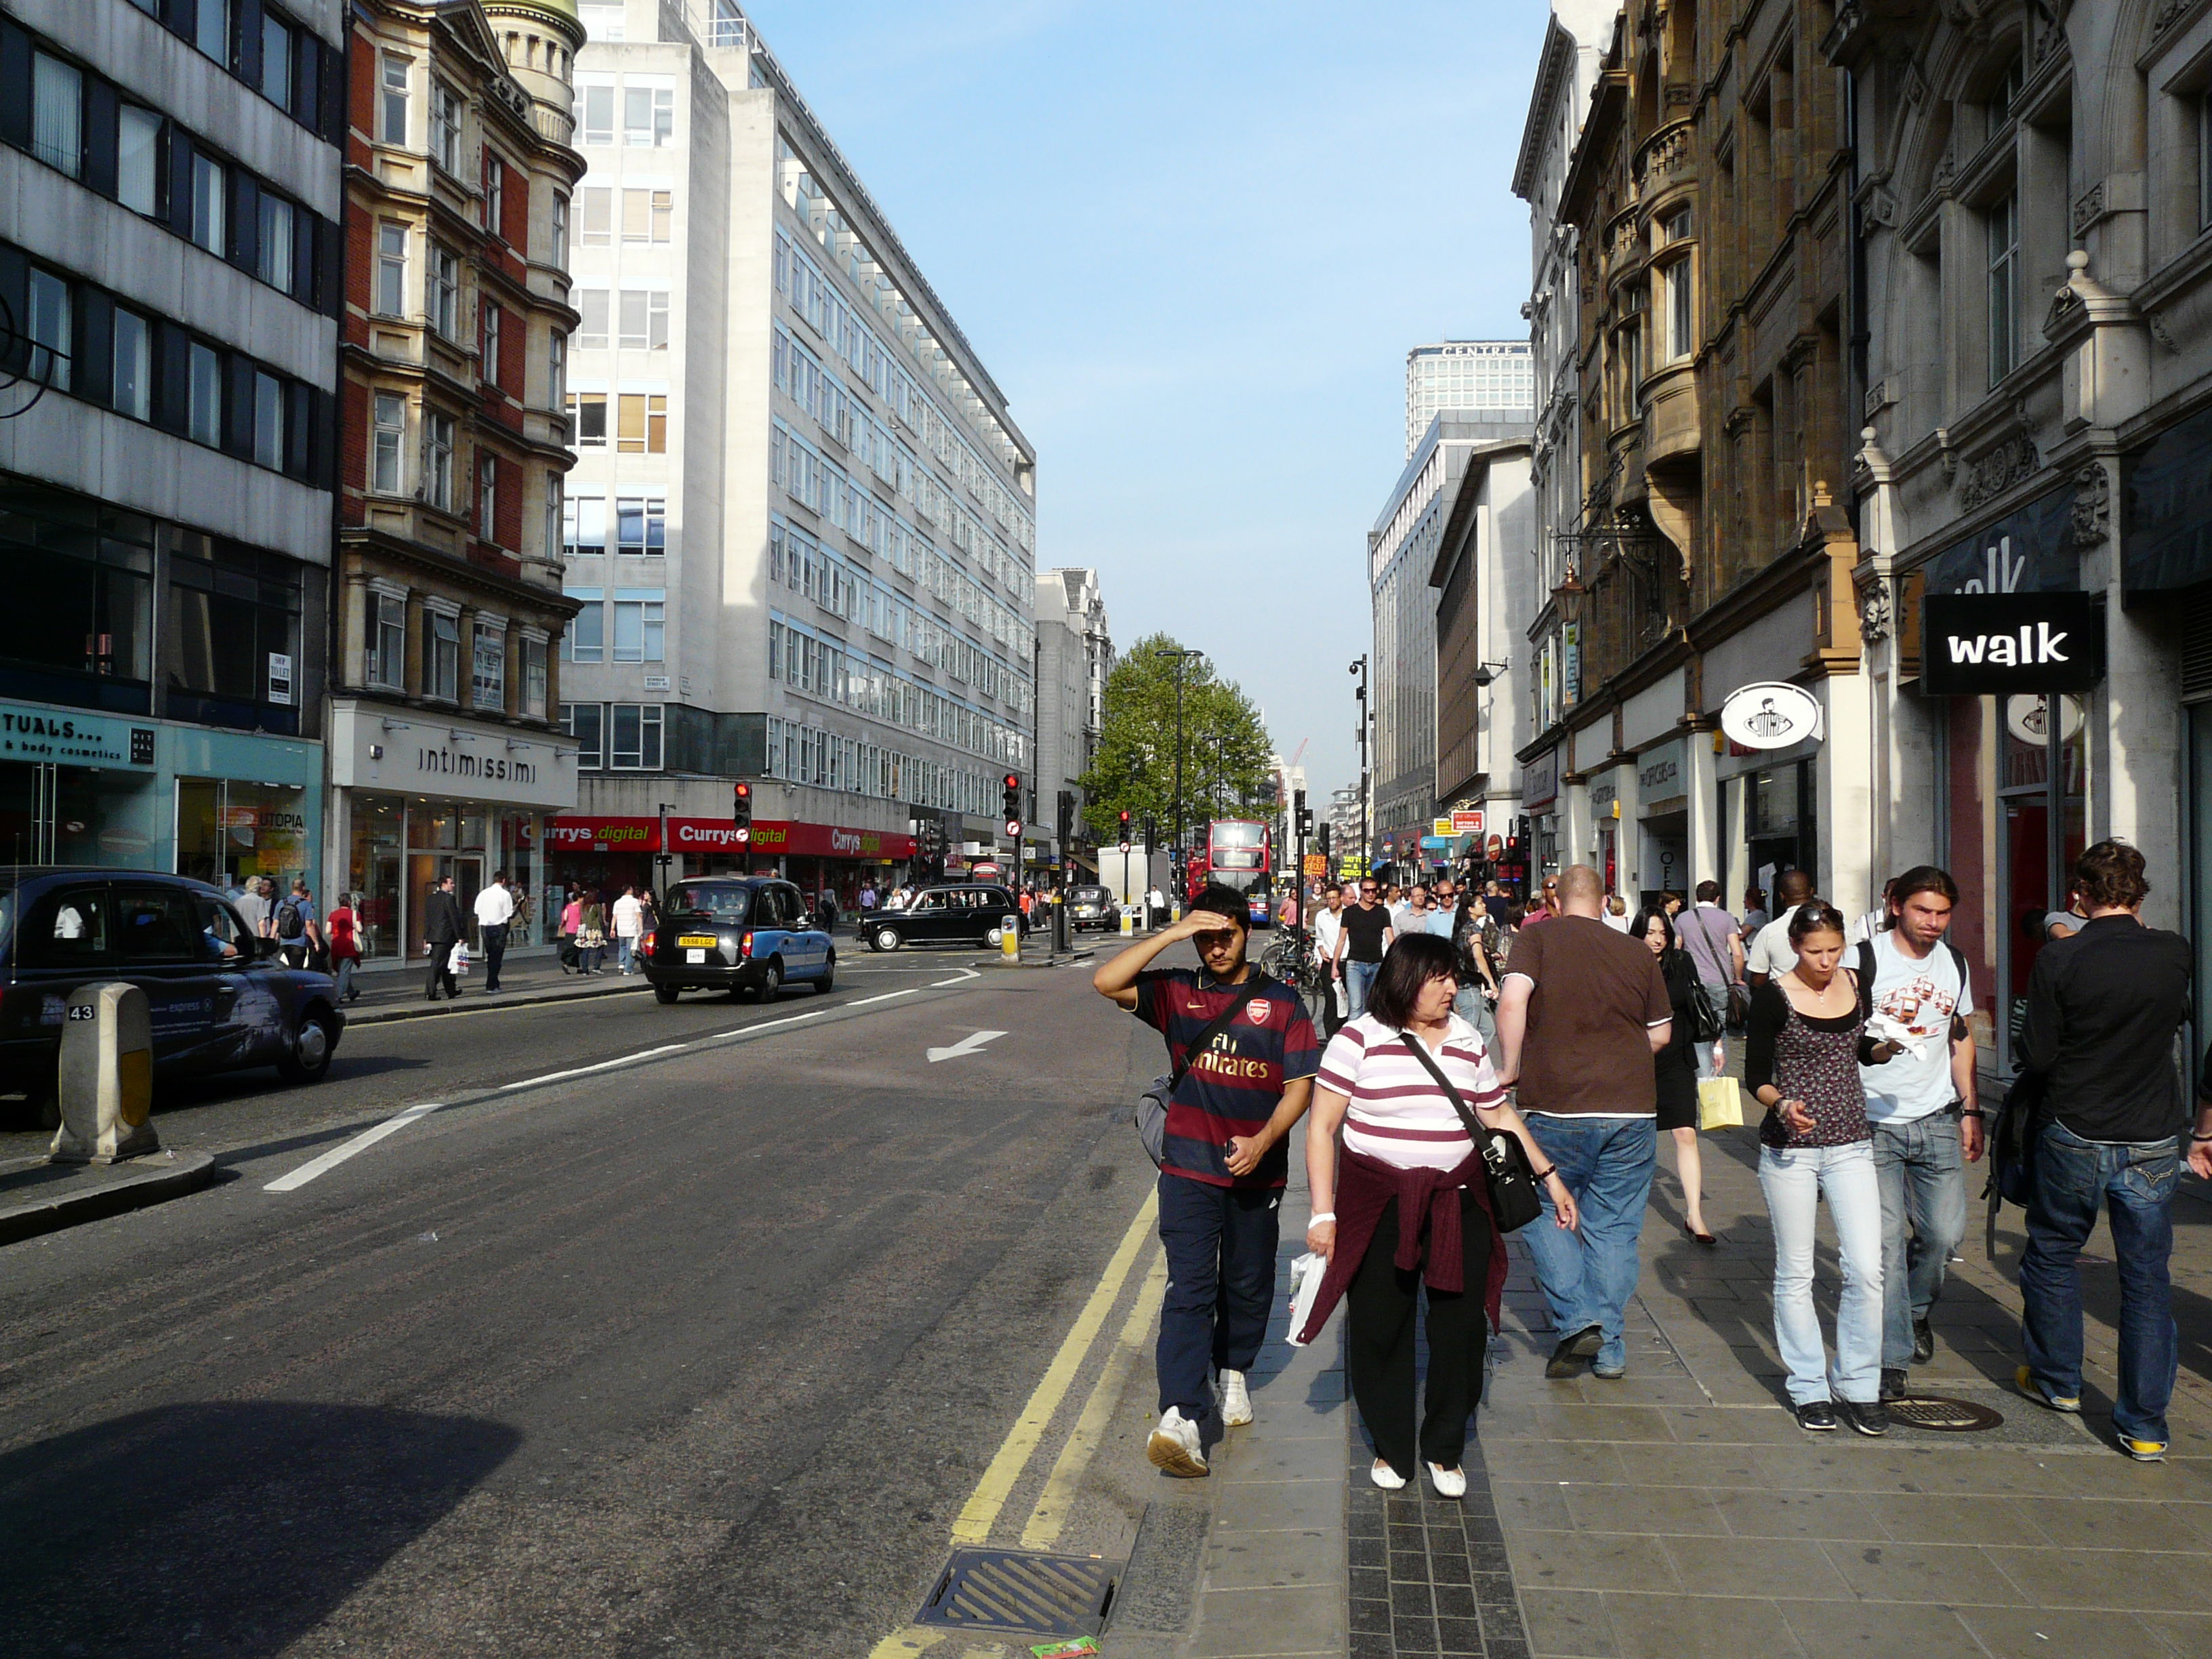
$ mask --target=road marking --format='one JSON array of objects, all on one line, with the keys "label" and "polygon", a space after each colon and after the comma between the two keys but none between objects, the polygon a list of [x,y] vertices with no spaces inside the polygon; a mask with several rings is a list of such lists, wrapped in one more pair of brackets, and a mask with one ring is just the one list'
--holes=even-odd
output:
[{"label": "road marking", "polygon": [[930,988],[955,985],[969,980],[982,977],[980,970],[969,969],[960,970],[951,978],[931,982]]},{"label": "road marking", "polygon": [[282,1192],[295,1190],[419,1119],[441,1109],[446,1103],[428,1103],[410,1107],[266,1185],[265,1191]]},{"label": "road marking", "polygon": [[1111,1419],[1163,1302],[1168,1275],[1164,1250],[1156,1259],[1120,1333],[1114,1349],[1067,1442],[1052,1469],[1021,1539],[1024,1548],[1049,1550],[1056,1544],[1072,1508],[1078,1486],[1110,1425]]},{"label": "road marking", "polygon": [[910,987],[901,990],[883,994],[843,1005],[848,1007],[859,1007],[915,994],[923,987]]},{"label": "road marking", "polygon": [[605,1061],[499,1085],[501,1092],[532,1087],[630,1065],[647,1059],[680,1051],[691,1046],[688,1042],[665,1045]]},{"label": "road marking", "polygon": [[925,1051],[929,1063],[936,1063],[951,1059],[968,1056],[978,1053],[984,1045],[1007,1033],[997,1030],[977,1030],[949,1047],[931,1047]]},{"label": "road marking", "polygon": [[1082,1311],[954,1523],[951,1540],[956,1545],[983,1543],[1074,1378],[1082,1361],[1121,1291],[1157,1218],[1158,1193],[1148,1193]]}]

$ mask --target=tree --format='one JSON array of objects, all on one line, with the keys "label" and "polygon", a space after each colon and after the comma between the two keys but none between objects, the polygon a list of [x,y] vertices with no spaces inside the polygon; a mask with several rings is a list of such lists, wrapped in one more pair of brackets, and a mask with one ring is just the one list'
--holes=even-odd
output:
[{"label": "tree", "polygon": [[[1163,839],[1174,834],[1178,642],[1162,633],[1146,637],[1121,656],[1109,675],[1104,690],[1103,730],[1093,764],[1083,781],[1091,828],[1102,842],[1117,839],[1119,811],[1127,809],[1136,826],[1152,815]],[[1213,818],[1271,817],[1275,809],[1271,744],[1257,709],[1236,684],[1217,678],[1211,660],[1200,655],[1182,662],[1183,822],[1187,830]]]}]

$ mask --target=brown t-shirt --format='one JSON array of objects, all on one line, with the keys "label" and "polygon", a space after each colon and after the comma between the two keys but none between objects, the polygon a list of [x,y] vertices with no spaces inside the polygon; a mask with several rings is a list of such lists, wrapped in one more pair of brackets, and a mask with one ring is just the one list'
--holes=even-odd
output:
[{"label": "brown t-shirt", "polygon": [[1522,1055],[1518,1103],[1521,1110],[1556,1114],[1641,1115],[1656,1112],[1655,1071],[1647,1030],[1672,1018],[1672,1005],[1659,964],[1646,945],[1588,917],[1559,915],[1540,928],[1523,929],[1516,942],[1506,972],[1534,982]]}]

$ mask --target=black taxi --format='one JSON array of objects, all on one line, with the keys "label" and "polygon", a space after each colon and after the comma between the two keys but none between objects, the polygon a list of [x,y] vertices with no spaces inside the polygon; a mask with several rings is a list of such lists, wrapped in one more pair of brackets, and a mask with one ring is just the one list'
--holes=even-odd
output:
[{"label": "black taxi", "polygon": [[1012,894],[1003,887],[988,883],[950,881],[922,886],[906,907],[868,911],[859,919],[858,932],[874,951],[893,951],[905,945],[957,945],[999,949],[1005,927],[1023,928],[1022,913]]}]

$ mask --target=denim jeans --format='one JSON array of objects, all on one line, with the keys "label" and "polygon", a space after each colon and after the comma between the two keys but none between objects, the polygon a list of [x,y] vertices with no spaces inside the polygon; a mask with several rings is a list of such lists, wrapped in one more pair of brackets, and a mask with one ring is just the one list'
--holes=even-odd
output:
[{"label": "denim jeans", "polygon": [[2032,1376],[2054,1395],[2081,1395],[2083,1339],[2078,1257],[2103,1204],[2108,1213],[2121,1292],[2118,1347],[2119,1385],[2112,1414],[2115,1427],[2124,1437],[2161,1442],[2169,1440],[2166,1415],[2178,1371],[2178,1338],[2167,1267],[2172,1240],[2171,1210],[2179,1166],[2179,1137],[2141,1144],[2089,1143],[2053,1121],[2042,1129],[2037,1143],[2027,1218],[2027,1242],[2020,1268],[2025,1353]]},{"label": "denim jeans", "polygon": [[[1883,1238],[1881,1202],[1871,1146],[1864,1141],[1839,1146],[1780,1149],[1761,1146],[1759,1177],[1771,1218],[1776,1252],[1773,1297],[1777,1346],[1789,1370],[1788,1387],[1793,1405],[1836,1398],[1863,1404],[1879,1398],[1882,1337]],[[1817,1206],[1825,1196],[1836,1230],[1843,1280],[1837,1315],[1835,1364],[1831,1370],[1813,1294]]]},{"label": "denim jeans", "polygon": [[1347,960],[1343,965],[1347,989],[1348,1018],[1357,1018],[1364,1013],[1369,992],[1379,970],[1380,963],[1364,963]]},{"label": "denim jeans", "polygon": [[1571,1232],[1557,1226],[1547,1192],[1544,1214],[1518,1234],[1528,1245],[1556,1329],[1563,1337],[1595,1324],[1603,1334],[1596,1364],[1609,1369],[1625,1364],[1624,1322],[1626,1304],[1634,1294],[1638,1279],[1640,1232],[1656,1158],[1656,1120],[1537,1115],[1527,1118],[1531,1134],[1563,1178],[1580,1212],[1579,1227]]},{"label": "denim jeans", "polygon": [[1940,1111],[1914,1121],[1872,1125],[1873,1162],[1880,1188],[1882,1235],[1882,1367],[1897,1370],[1908,1365],[1913,1351],[1913,1322],[1926,1318],[1942,1291],[1948,1259],[1966,1236],[1967,1223],[1966,1183],[1958,1118]]},{"label": "denim jeans", "polygon": [[356,994],[353,989],[352,981],[357,965],[357,957],[343,957],[337,959],[334,966],[335,983],[334,994],[341,1002],[349,1000]]},{"label": "denim jeans", "polygon": [[1472,986],[1462,986],[1455,995],[1454,1012],[1474,1027],[1486,1046],[1493,1042],[1495,1026],[1492,1006],[1478,984]]},{"label": "denim jeans", "polygon": [[1211,1378],[1218,1369],[1249,1370],[1258,1356],[1274,1292],[1281,1189],[1224,1188],[1163,1171],[1158,1179],[1158,1224],[1169,1273],[1156,1350],[1159,1409],[1177,1408],[1186,1419],[1204,1424],[1216,1413]]}]

